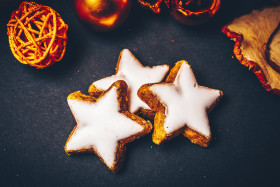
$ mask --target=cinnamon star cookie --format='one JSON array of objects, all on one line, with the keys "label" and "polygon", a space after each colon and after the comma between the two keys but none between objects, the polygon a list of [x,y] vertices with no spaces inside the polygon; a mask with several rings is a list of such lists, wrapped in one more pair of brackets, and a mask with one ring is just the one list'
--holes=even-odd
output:
[{"label": "cinnamon star cookie", "polygon": [[166,82],[154,84],[147,84],[142,86],[138,91],[138,95],[144,102],[148,104],[151,109],[156,112],[154,122],[153,143],[159,144],[176,136],[182,133],[194,143],[204,147],[207,147],[211,138],[211,134],[209,124],[207,113],[212,109],[218,100],[223,95],[222,91],[208,88],[198,85],[194,75],[190,66],[186,61],[179,61],[172,69],[166,80]]},{"label": "cinnamon star cookie", "polygon": [[126,143],[130,142],[138,138],[147,134],[151,131],[152,127],[151,123],[129,112],[128,111],[127,84],[121,80],[114,83],[108,90],[101,94],[98,99],[85,95],[78,91],[69,95],[67,99],[71,110],[76,120],[77,124],[70,135],[66,143],[65,148],[66,153],[70,154],[82,152],[93,152],[107,165],[109,169],[115,172],[119,170],[123,162],[126,146],[125,148]]},{"label": "cinnamon star cookie", "polygon": [[105,90],[109,88],[112,83],[118,80],[123,80],[127,83],[128,87],[129,107],[129,111],[133,113],[138,112],[136,111],[142,110],[142,114],[146,117],[154,117],[154,113],[150,111],[150,108],[142,101],[138,98],[137,93],[138,89],[143,85],[149,83],[154,83],[161,82],[166,76],[169,70],[169,65],[162,65],[150,67],[144,67],[128,49],[125,49],[120,52],[115,75],[110,76],[97,81],[93,82],[88,91],[91,95],[97,97]]}]

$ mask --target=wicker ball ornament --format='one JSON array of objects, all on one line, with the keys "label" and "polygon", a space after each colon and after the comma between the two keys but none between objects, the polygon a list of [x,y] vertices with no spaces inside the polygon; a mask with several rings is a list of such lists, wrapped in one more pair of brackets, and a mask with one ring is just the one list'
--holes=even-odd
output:
[{"label": "wicker ball ornament", "polygon": [[68,25],[63,21],[61,17],[56,11],[51,8],[47,6],[37,4],[33,2],[23,2],[18,9],[13,12],[10,20],[7,25],[8,30],[7,32],[9,40],[10,47],[12,52],[16,59],[20,61],[21,63],[30,65],[40,69],[47,67],[51,65],[55,62],[60,61],[63,57],[65,53],[67,40],[67,35]]}]

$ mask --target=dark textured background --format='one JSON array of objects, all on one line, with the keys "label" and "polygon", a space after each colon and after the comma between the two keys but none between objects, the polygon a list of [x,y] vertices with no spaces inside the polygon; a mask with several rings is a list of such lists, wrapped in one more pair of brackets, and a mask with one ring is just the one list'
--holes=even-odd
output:
[{"label": "dark textured background", "polygon": [[[38,70],[29,66],[20,64],[13,56],[10,50],[6,33],[6,26],[11,14],[20,5],[11,0],[4,0],[0,10],[0,84],[1,88],[0,95],[1,100],[0,111],[0,186],[82,186],[105,185],[162,186],[173,185],[196,186],[230,186],[271,185],[278,181],[280,161],[279,146],[279,135],[280,127],[279,114],[280,97],[265,91],[254,74],[239,63],[237,59],[233,58],[233,43],[221,31],[221,27],[236,17],[249,12],[253,9],[273,4],[269,1],[263,0],[224,0],[220,10],[214,18],[205,24],[195,27],[184,26],[174,20],[164,7],[162,14],[156,15],[143,8],[134,0],[134,4],[128,20],[120,29],[109,33],[96,33],[88,29],[79,21],[75,15],[72,1],[37,1],[53,8],[60,13],[62,17],[69,26],[67,51],[63,60],[46,69]],[[82,154],[75,156],[68,156],[64,151],[64,145],[68,136],[76,124],[66,102],[67,95],[75,91],[80,90],[86,93],[89,86],[93,81],[113,74],[119,53],[124,48],[129,48],[144,65],[173,64],[178,60],[185,59],[189,61],[200,85],[220,89],[224,92],[224,96],[219,104],[209,115],[210,123],[213,136],[213,142],[209,148],[202,148],[189,142],[186,138],[180,136],[165,144],[160,146],[153,144],[150,135],[128,144],[124,167],[120,173],[114,174],[93,154]]]}]

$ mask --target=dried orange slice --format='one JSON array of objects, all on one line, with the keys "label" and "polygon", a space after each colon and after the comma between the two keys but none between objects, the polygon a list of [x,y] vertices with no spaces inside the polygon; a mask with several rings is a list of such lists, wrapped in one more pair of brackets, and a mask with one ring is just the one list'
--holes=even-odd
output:
[{"label": "dried orange slice", "polygon": [[235,41],[234,49],[233,51],[237,59],[245,66],[252,70],[256,75],[263,86],[267,91],[271,91],[275,93],[280,94],[280,37],[279,29],[280,17],[280,6],[276,7],[259,10],[253,10],[250,14],[242,16],[237,18],[227,25],[223,27],[222,31],[230,38]]}]

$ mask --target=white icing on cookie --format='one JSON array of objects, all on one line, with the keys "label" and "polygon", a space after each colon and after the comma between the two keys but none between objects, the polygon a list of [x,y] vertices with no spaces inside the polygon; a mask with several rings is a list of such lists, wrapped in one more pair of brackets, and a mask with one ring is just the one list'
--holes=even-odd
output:
[{"label": "white icing on cookie", "polygon": [[191,68],[185,61],[181,66],[173,83],[163,83],[152,85],[149,89],[159,98],[166,108],[165,113],[166,117],[164,125],[164,128],[167,134],[170,134],[186,125],[192,129],[208,137],[211,134],[209,124],[207,113],[207,109],[213,105],[220,96],[220,91],[201,86],[198,85]]},{"label": "white icing on cookie", "polygon": [[144,128],[136,122],[132,120],[123,114],[119,112],[119,103],[117,97],[118,96],[116,87],[112,87],[107,93],[96,102],[89,102],[78,100],[72,99],[68,99],[68,103],[73,114],[77,122],[77,126],[75,130],[72,134],[67,143],[65,147],[67,151],[77,151],[83,149],[90,149],[94,147],[100,156],[109,167],[112,167],[116,158],[116,153],[117,149],[118,141],[136,134],[142,131]]},{"label": "white icing on cookie", "polygon": [[144,67],[133,55],[128,49],[124,49],[120,54],[120,59],[118,66],[118,70],[116,74],[94,82],[92,83],[97,89],[101,90],[105,90],[109,88],[115,81],[119,80],[123,80],[127,83],[128,87],[129,102],[129,111],[133,113],[142,108],[146,109],[150,109],[147,104],[142,101],[137,95],[138,89],[143,85],[149,83],[156,83],[162,81],[170,69],[168,65],[164,65],[149,67]]}]

